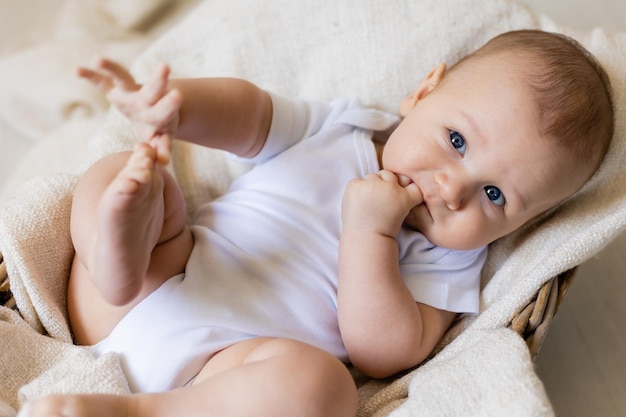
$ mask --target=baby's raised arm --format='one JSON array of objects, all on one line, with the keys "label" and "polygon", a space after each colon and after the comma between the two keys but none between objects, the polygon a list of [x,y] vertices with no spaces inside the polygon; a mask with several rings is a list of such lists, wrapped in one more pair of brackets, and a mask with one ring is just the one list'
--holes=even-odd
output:
[{"label": "baby's raised arm", "polygon": [[410,210],[424,200],[417,186],[385,169],[360,180],[353,180],[346,189],[342,205],[343,230],[340,242],[339,259],[338,314],[342,337],[351,361],[360,370],[373,377],[385,377],[421,363],[430,353],[452,321],[455,314],[417,303],[404,283],[399,266],[399,249],[395,238]]},{"label": "baby's raised arm", "polygon": [[194,78],[169,80],[169,66],[161,65],[144,85],[138,84],[130,73],[122,66],[108,59],[99,59],[95,69],[80,67],[77,72],[79,76],[90,81],[106,94],[111,103],[132,121],[141,139],[151,144],[157,151],[159,162],[164,164],[169,161],[173,137],[205,146],[225,150],[244,157],[254,156],[263,147],[271,124],[272,104],[269,94],[246,80],[230,78]]}]

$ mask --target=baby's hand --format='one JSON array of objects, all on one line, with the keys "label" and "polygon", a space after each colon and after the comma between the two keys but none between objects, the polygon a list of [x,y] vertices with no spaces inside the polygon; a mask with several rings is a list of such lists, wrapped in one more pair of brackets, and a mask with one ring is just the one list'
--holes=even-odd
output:
[{"label": "baby's hand", "polygon": [[371,174],[362,179],[356,179],[349,182],[344,193],[342,205],[342,218],[344,231],[349,230],[365,230],[394,238],[399,232],[403,222],[412,208],[424,201],[418,186],[405,178],[400,178],[389,170],[382,170],[375,174]]},{"label": "baby's hand", "polygon": [[168,90],[169,67],[165,65],[160,66],[151,79],[142,85],[138,84],[128,70],[116,62],[106,59],[99,59],[95,69],[81,67],[77,68],[77,75],[89,81],[106,94],[108,100],[130,119],[138,133],[141,140],[150,144],[157,151],[157,162],[164,165],[169,162],[171,151],[171,143],[177,129],[179,120],[179,111],[182,101],[180,93],[174,89]]}]

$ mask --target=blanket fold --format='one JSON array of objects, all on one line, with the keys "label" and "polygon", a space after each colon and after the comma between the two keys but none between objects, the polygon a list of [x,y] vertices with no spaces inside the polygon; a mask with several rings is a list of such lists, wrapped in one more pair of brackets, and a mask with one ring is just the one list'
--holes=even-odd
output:
[{"label": "blanket fold", "polygon": [[61,174],[56,176],[40,177],[26,184],[21,195],[4,203],[0,212],[0,250],[3,254],[14,297],[24,320],[36,331],[64,342],[71,342],[71,334],[67,323],[66,304],[67,280],[73,256],[73,249],[70,237],[69,224],[71,205],[71,194],[77,178],[71,175]]}]

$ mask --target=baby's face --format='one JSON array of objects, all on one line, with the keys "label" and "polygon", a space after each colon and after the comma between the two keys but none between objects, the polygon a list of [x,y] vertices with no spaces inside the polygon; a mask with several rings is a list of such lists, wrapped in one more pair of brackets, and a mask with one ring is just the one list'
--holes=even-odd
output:
[{"label": "baby's face", "polygon": [[542,137],[537,126],[538,111],[531,92],[517,75],[514,63],[497,57],[481,59],[443,78],[441,82],[423,97],[407,112],[406,117],[390,137],[385,147],[382,160],[384,168],[411,179],[422,191],[424,202],[410,211],[405,223],[421,232],[434,244],[452,249],[470,249],[485,245],[515,230],[534,217],[557,204],[575,192],[587,178],[567,160],[566,153],[559,150],[551,138]]}]

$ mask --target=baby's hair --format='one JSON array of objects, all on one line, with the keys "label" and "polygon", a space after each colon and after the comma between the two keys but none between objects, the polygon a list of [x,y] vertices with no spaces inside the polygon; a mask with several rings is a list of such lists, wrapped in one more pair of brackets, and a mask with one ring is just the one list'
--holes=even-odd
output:
[{"label": "baby's hair", "polygon": [[614,130],[614,115],[609,77],[594,56],[576,41],[566,35],[535,30],[520,30],[501,34],[492,39],[477,51],[460,61],[457,66],[476,58],[494,53],[505,52],[517,53],[521,57],[529,62],[527,73],[529,84],[535,92],[539,110],[541,133],[555,139],[577,159],[595,171],[600,164],[609,146]]}]

